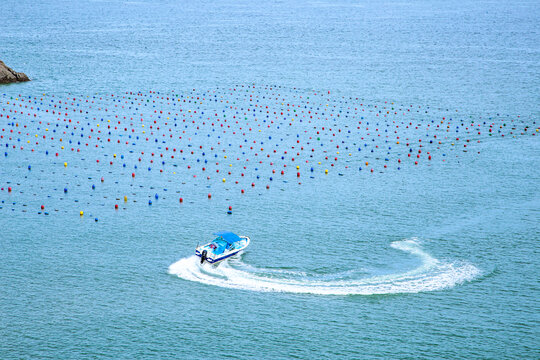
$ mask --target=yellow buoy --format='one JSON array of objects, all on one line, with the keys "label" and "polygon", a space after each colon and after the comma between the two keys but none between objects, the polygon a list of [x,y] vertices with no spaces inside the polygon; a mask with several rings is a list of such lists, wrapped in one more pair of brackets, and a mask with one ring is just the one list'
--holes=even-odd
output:
[{"label": "yellow buoy", "polygon": [[127,202],[128,199],[127,196],[124,196],[124,202]]},{"label": "yellow buoy", "polygon": [[225,184],[226,180],[225,177],[224,179],[223,177],[222,182],[224,182]]},{"label": "yellow buoy", "polygon": [[84,214],[84,212],[82,211],[80,211],[80,216],[83,216]]},{"label": "yellow buoy", "polygon": [[328,169],[325,169],[325,174],[328,174]]},{"label": "yellow buoy", "polygon": [[64,162],[64,167],[67,167],[67,162]]}]

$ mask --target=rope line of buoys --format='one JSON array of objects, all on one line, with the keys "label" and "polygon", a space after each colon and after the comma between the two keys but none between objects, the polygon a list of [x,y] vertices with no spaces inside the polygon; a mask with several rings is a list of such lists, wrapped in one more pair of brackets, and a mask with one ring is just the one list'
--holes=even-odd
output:
[{"label": "rope line of buoys", "polygon": [[[147,200],[149,205],[158,205],[172,198],[184,204],[184,197],[167,195],[167,186],[190,199],[187,204],[206,198],[217,205],[228,197],[223,194],[260,195],[260,189],[294,191],[293,186],[304,186],[341,176],[354,178],[407,169],[411,171],[446,163],[454,159],[479,153],[481,142],[524,136],[537,136],[539,129],[534,118],[506,115],[468,116],[456,111],[437,107],[387,102],[368,104],[362,98],[339,96],[330,91],[310,92],[273,86],[236,85],[232,87],[164,93],[153,91],[141,91],[102,95],[0,95],[0,145],[4,154],[0,161],[11,178],[1,179],[1,201],[13,200],[10,209],[34,204],[43,213],[43,207],[63,201],[72,204],[71,213],[85,213],[78,208],[83,200],[88,208],[129,209]],[[38,185],[46,179],[57,185],[41,190]],[[12,180],[25,177],[32,180],[14,187]],[[124,198],[124,207],[116,204]]]}]

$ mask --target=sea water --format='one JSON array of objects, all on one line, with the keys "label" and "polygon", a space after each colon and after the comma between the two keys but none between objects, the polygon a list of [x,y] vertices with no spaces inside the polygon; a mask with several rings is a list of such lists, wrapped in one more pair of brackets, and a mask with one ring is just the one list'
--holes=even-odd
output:
[{"label": "sea water", "polygon": [[[302,1],[298,2],[56,1],[45,4],[6,1],[0,26],[0,60],[31,77],[31,82],[0,87],[0,156],[0,358],[539,358],[538,253],[539,178],[538,107],[539,60],[537,3],[449,2]],[[253,240],[245,252],[218,265],[200,264],[193,255],[195,244],[210,241],[217,230],[230,230]],[[273,111],[265,124],[264,113],[248,114],[256,103]],[[306,148],[293,160],[296,143]],[[261,165],[254,162],[260,156],[271,156]],[[255,150],[248,149],[246,141],[257,141]],[[170,127],[176,138],[163,138]]]}]

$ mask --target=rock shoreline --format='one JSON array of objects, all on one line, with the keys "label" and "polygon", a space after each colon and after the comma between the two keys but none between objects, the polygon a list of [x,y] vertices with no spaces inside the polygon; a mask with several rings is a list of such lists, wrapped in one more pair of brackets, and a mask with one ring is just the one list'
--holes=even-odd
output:
[{"label": "rock shoreline", "polygon": [[16,72],[12,69],[7,66],[4,62],[0,60],[0,84],[6,84],[20,82],[30,81],[30,80],[26,74],[18,72]]}]

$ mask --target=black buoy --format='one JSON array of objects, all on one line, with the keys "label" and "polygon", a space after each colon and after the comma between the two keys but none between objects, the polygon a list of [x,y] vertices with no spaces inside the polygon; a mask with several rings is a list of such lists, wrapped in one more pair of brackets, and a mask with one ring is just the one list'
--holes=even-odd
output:
[{"label": "black buoy", "polygon": [[200,263],[203,264],[207,257],[207,250],[203,250],[203,251],[201,255],[201,259]]}]

